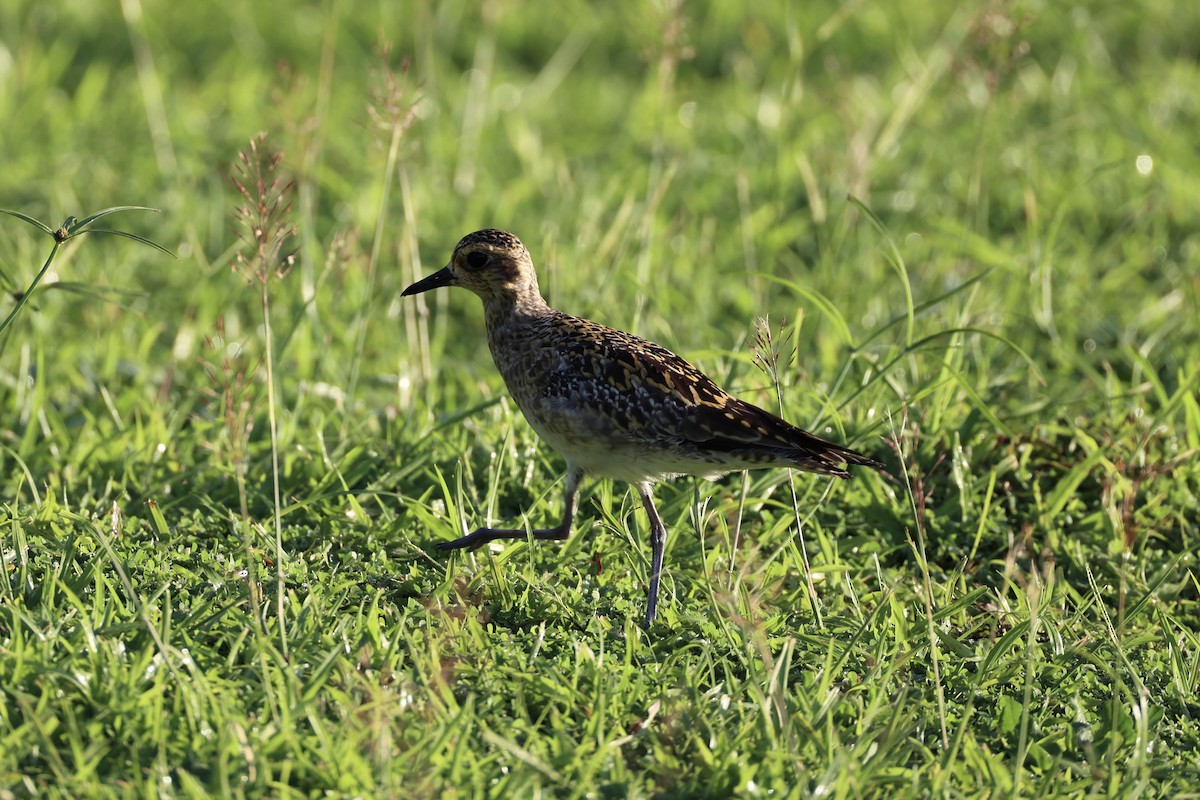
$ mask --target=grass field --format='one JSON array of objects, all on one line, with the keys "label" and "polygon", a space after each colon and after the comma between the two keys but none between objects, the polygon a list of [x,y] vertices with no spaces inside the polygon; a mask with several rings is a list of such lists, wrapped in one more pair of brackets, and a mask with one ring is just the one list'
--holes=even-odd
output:
[{"label": "grass field", "polygon": [[[1200,510],[1200,63],[1200,5],[1156,0],[1128,4],[1027,2],[647,3],[216,2],[21,0],[0,7],[0,206],[57,227],[111,206],[141,205],[89,223],[149,240],[77,231],[60,241],[12,214],[0,221],[0,642],[0,797],[1200,797]],[[660,485],[658,507],[671,532],[659,622],[641,630],[650,546],[637,494],[603,480],[587,484],[577,531],[565,544],[515,544],[447,558],[432,546],[483,524],[548,524],[560,514],[562,461],[539,443],[507,396],[484,343],[480,302],[456,289],[400,300],[400,289],[441,266],[463,234],[489,225],[512,229],[530,246],[551,304],[666,344],[740,396],[883,460],[890,473],[841,482],[778,470]]]}]

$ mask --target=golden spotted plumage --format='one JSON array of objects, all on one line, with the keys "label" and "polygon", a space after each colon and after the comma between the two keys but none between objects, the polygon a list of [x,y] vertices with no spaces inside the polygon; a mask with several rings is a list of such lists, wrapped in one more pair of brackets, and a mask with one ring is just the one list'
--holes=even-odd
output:
[{"label": "golden spotted plumage", "polygon": [[[636,336],[551,309],[541,296],[532,259],[521,241],[508,232],[491,229],[469,234],[459,242],[447,267],[404,290],[405,296],[452,284],[471,290],[483,300],[488,342],[495,362],[512,397],[538,435],[565,458],[569,469],[564,517],[557,527],[532,531],[534,539],[562,539],[570,533],[579,481],[586,474],[611,477],[636,485],[651,522],[652,554],[651,588],[645,622],[647,627],[656,616],[658,587],[666,532],[653,505],[652,482],[684,473],[712,477],[732,471],[781,465],[846,479],[845,464],[882,468],[877,461],[815,436],[754,405],[732,397],[692,365],[665,348]],[[526,538],[526,530],[481,528],[468,536],[439,545],[444,549],[473,548],[499,538]]]}]

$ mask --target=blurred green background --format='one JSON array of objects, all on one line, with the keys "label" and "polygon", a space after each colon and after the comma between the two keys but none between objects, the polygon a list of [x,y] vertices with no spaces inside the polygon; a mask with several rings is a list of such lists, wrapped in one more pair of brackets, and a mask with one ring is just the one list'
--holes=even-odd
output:
[{"label": "blurred green background", "polygon": [[[119,315],[117,326],[137,338],[160,319],[198,318],[202,329],[239,299],[225,273],[232,239],[229,166],[251,135],[265,130],[298,183],[299,253],[305,279],[282,291],[303,297],[321,273],[334,236],[348,234],[344,287],[357,304],[361,255],[378,224],[380,263],[363,357],[396,369],[395,288],[443,262],[458,237],[486,224],[512,228],[531,245],[552,302],[688,347],[729,345],[754,313],[794,316],[796,303],[757,274],[785,275],[823,292],[855,322],[887,320],[904,301],[897,281],[872,281],[881,253],[876,235],[845,210],[847,193],[867,202],[903,244],[917,300],[935,295],[986,265],[1002,272],[982,286],[1001,318],[988,321],[1028,350],[1050,335],[1054,357],[1099,363],[1077,351],[1085,341],[1112,348],[1146,321],[1186,319],[1159,306],[1180,290],[1194,303],[1194,153],[1178,144],[1196,124],[1197,99],[1192,87],[1195,14],[1172,3],[1061,8],[1052,4],[778,4],[566,3],[534,11],[519,4],[298,4],[286,10],[258,3],[181,7],[131,3],[10,4],[0,15],[0,111],[5,162],[0,188],[6,206],[49,219],[124,202],[162,207],[164,216],[129,223],[181,254],[180,265],[106,242],[87,263],[63,265],[64,277],[145,292],[141,320]],[[387,72],[403,84],[394,115],[414,115],[397,153],[402,180],[387,177]],[[11,265],[36,261],[21,229],[6,225]],[[332,327],[339,309],[319,291]],[[1164,347],[1162,366],[1188,360]],[[39,323],[50,328],[60,316],[49,306]],[[314,374],[337,380],[337,369],[313,365]],[[71,313],[113,314],[74,303]],[[1149,176],[1135,168],[1142,155],[1152,159]],[[1179,331],[1179,345],[1195,345],[1194,332]],[[638,319],[647,302],[659,313]]]}]

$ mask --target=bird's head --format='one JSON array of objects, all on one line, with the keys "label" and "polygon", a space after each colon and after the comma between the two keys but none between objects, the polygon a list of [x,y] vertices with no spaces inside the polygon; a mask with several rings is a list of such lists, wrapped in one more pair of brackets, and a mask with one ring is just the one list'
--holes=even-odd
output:
[{"label": "bird's head", "polygon": [[540,298],[536,275],[529,252],[517,237],[506,231],[495,229],[486,229],[469,234],[459,241],[448,264],[444,268],[403,290],[402,296],[413,295],[443,286],[461,286],[477,294],[487,303],[495,301],[520,301],[524,299]]}]

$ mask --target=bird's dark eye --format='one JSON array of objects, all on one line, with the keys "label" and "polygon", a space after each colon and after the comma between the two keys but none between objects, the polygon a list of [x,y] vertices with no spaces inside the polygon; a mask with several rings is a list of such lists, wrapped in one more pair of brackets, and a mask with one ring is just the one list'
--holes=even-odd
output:
[{"label": "bird's dark eye", "polygon": [[486,265],[489,259],[489,255],[487,253],[480,251],[476,251],[469,253],[466,257],[467,265],[473,269],[479,269]]}]

